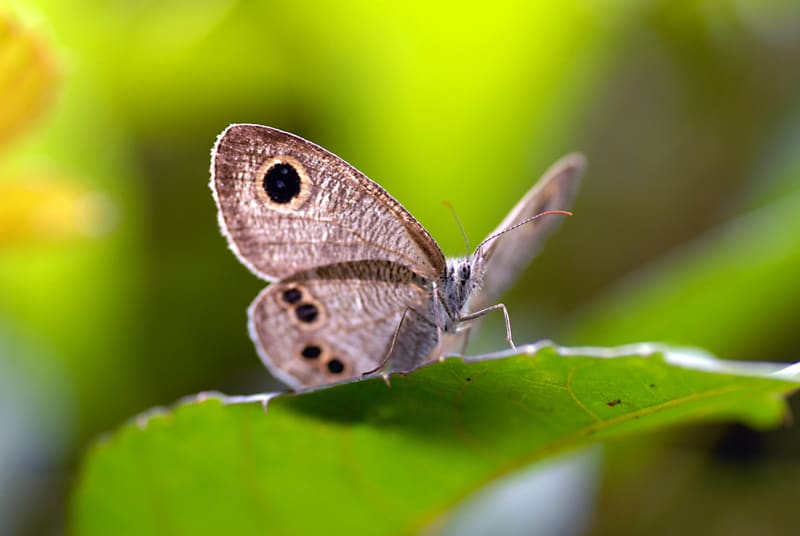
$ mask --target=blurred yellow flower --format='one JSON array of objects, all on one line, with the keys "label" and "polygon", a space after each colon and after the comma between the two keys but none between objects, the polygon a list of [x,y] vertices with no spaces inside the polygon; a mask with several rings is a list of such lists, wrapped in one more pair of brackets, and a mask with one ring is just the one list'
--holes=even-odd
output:
[{"label": "blurred yellow flower", "polygon": [[[59,173],[39,173],[26,170],[22,172],[0,172],[0,247],[23,244],[33,244],[86,236],[97,236],[109,229],[113,220],[113,209],[110,200],[103,194],[84,190]],[[0,11],[0,149],[4,149],[34,124],[47,110],[54,99],[59,79],[57,63],[49,43],[36,31],[24,26],[22,22],[8,11]]]},{"label": "blurred yellow flower", "polygon": [[59,177],[22,177],[18,179],[0,183],[0,247],[24,243],[50,242],[77,237],[90,237],[102,235],[112,227],[114,220],[114,209],[109,199],[101,193],[83,191]]}]

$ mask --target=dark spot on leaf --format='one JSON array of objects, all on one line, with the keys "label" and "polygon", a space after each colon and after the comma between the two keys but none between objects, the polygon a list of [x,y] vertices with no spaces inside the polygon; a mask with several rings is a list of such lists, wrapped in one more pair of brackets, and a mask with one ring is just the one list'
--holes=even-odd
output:
[{"label": "dark spot on leaf", "polygon": [[300,305],[295,309],[295,313],[298,319],[303,322],[308,323],[312,323],[318,318],[319,312],[316,306],[309,303],[305,303]]},{"label": "dark spot on leaf", "polygon": [[655,384],[650,384],[649,387],[651,388],[655,388]]},{"label": "dark spot on leaf", "polygon": [[282,297],[285,302],[289,304],[293,304],[298,302],[302,297],[302,293],[299,289],[295,288],[290,288],[283,291]]},{"label": "dark spot on leaf", "polygon": [[304,358],[311,359],[316,359],[321,355],[322,351],[320,347],[316,345],[306,345],[301,352],[301,354]]},{"label": "dark spot on leaf", "polygon": [[466,379],[467,382],[470,382],[471,380],[470,376],[469,378],[468,376]]},{"label": "dark spot on leaf", "polygon": [[338,374],[344,371],[344,364],[339,358],[333,358],[327,363],[327,367],[330,372],[334,374]]},{"label": "dark spot on leaf", "polygon": [[263,184],[264,189],[271,200],[276,203],[283,204],[288,203],[300,193],[301,187],[301,180],[299,175],[292,165],[285,163],[278,163],[270,167],[267,171],[264,177]]},{"label": "dark spot on leaf", "polygon": [[613,407],[621,403],[621,401],[620,399],[617,399],[607,402],[607,404],[609,407]]}]

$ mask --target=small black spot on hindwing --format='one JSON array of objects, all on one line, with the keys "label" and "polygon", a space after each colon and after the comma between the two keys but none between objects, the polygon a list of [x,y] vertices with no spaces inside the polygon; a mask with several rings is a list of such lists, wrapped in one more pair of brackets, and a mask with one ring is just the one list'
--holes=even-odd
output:
[{"label": "small black spot on hindwing", "polygon": [[290,288],[283,291],[282,296],[285,303],[292,304],[297,303],[302,297],[302,293],[299,289],[295,288]]},{"label": "small black spot on hindwing", "polygon": [[331,373],[336,374],[342,373],[344,370],[344,363],[340,359],[336,358],[332,358],[327,364],[327,368]]},{"label": "small black spot on hindwing", "polygon": [[322,350],[319,346],[315,345],[307,345],[302,349],[301,354],[304,358],[309,359],[314,359],[318,358],[321,354]]},{"label": "small black spot on hindwing", "polygon": [[319,314],[319,310],[315,305],[308,303],[302,303],[295,309],[295,313],[298,319],[299,320],[306,323],[312,323],[318,318]]},{"label": "small black spot on hindwing", "polygon": [[264,176],[263,185],[264,189],[268,196],[274,203],[285,204],[290,202],[301,193],[301,180],[297,171],[291,164],[285,163],[276,163],[267,170]]}]

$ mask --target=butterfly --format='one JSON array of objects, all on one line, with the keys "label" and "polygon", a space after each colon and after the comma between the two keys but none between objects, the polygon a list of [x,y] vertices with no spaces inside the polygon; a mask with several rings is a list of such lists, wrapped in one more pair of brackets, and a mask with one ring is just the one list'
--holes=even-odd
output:
[{"label": "butterfly", "polygon": [[220,134],[212,151],[211,184],[221,229],[234,253],[254,274],[270,283],[248,307],[249,332],[264,363],[275,376],[294,388],[322,385],[356,377],[377,370],[407,372],[464,344],[470,326],[491,311],[503,312],[509,344],[513,345],[506,307],[496,302],[540,249],[544,238],[559,224],[557,214],[572,204],[586,161],[580,154],[569,154],[554,164],[517,204],[493,233],[466,257],[447,260],[436,242],[418,221],[383,188],[337,156],[298,136],[273,128],[251,124],[232,124]]}]

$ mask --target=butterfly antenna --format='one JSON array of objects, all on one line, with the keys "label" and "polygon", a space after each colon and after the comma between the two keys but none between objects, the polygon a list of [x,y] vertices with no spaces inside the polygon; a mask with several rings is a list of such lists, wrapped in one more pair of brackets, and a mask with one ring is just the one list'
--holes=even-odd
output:
[{"label": "butterfly antenna", "polygon": [[444,206],[446,206],[451,212],[458,226],[464,240],[466,251],[466,255],[469,256],[470,252],[468,238],[464,229],[457,214],[455,209],[452,204],[446,201],[443,201]]},{"label": "butterfly antenna", "polygon": [[564,210],[548,210],[526,219],[503,230],[488,237],[480,243],[476,249],[476,252],[480,250],[484,245],[508,232],[512,231],[537,219],[544,216],[555,215],[573,216],[572,212]]}]

